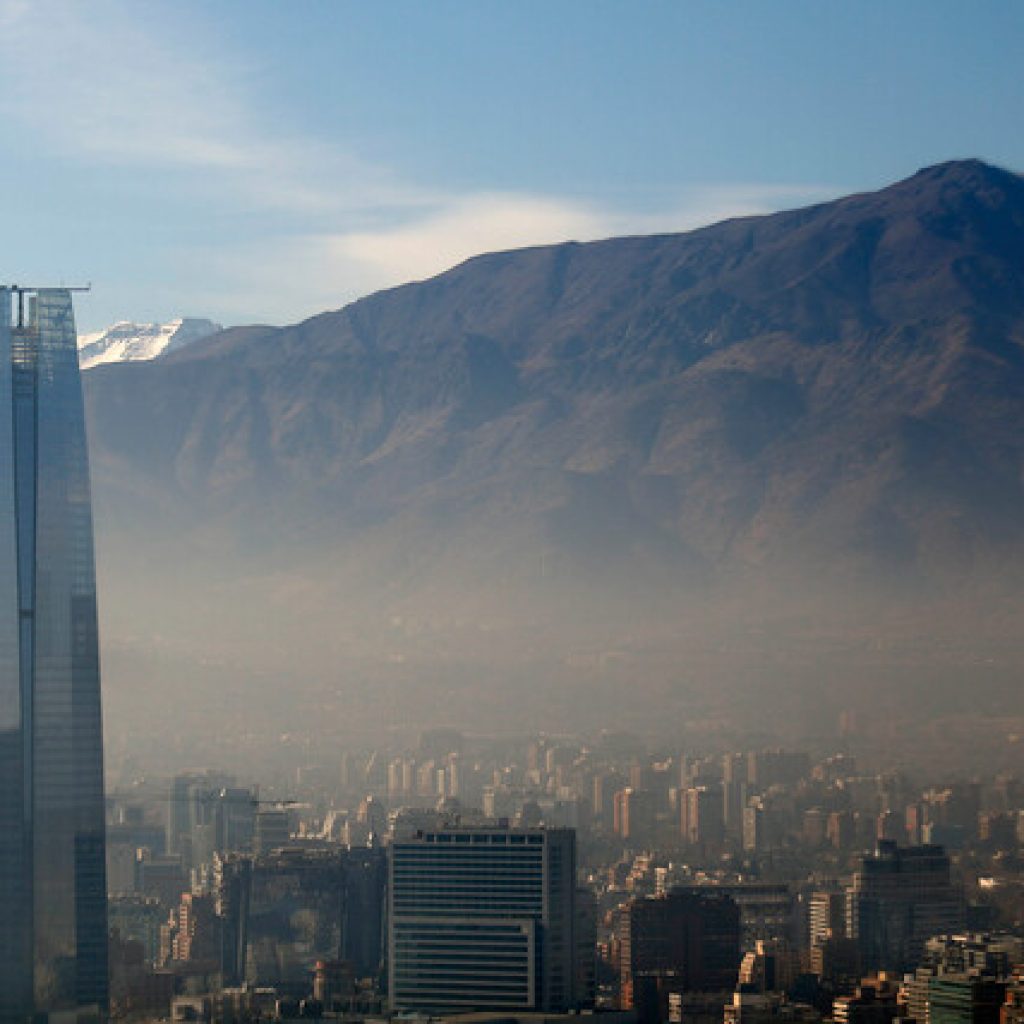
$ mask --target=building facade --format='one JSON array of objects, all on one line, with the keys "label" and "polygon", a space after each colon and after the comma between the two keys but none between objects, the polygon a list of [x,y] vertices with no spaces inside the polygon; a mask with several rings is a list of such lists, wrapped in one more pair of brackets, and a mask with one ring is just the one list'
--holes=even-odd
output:
[{"label": "building facade", "polygon": [[71,295],[66,289],[0,288],[0,566],[0,905],[0,1018],[14,1021],[107,1005],[107,938],[102,753],[96,601],[91,509],[83,408]]},{"label": "building facade", "polygon": [[949,859],[942,847],[928,845],[902,848],[890,841],[879,841],[875,854],[864,857],[847,894],[846,924],[848,936],[857,942],[863,968],[867,970],[911,971],[920,962],[926,940],[933,936],[959,933],[964,927],[964,902],[962,890],[951,879]]},{"label": "building facade", "polygon": [[640,1022],[653,1022],[666,1019],[669,992],[730,992],[735,988],[741,956],[740,948],[741,926],[739,908],[733,899],[711,887],[671,892],[668,896],[634,900],[619,911],[616,927],[619,985],[619,1009],[637,1011]]},{"label": "building facade", "polygon": [[392,1009],[434,1012],[513,1009],[564,1012],[576,1006],[576,939],[575,833],[569,829],[444,828],[394,842],[389,849],[388,920],[388,989]]},{"label": "building facade", "polygon": [[988,976],[965,974],[940,974],[929,980],[929,999],[928,1016],[929,1024],[999,1024],[1001,1010],[1004,1005],[1008,986],[1007,981]]},{"label": "building facade", "polygon": [[386,863],[382,848],[320,849],[284,848],[259,856],[231,853],[215,857],[214,880],[223,939],[221,969],[227,984],[275,988],[290,997],[303,998],[316,964],[344,961],[355,978],[377,977],[381,969]]}]

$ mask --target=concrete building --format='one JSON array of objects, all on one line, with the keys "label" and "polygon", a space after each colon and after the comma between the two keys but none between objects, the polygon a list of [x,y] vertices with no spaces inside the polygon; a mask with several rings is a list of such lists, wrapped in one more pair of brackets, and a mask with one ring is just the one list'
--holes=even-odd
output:
[{"label": "concrete building", "polygon": [[654,792],[627,787],[615,793],[613,808],[613,829],[621,838],[635,841],[649,841],[654,830],[656,818],[656,800]]},{"label": "concrete building", "polygon": [[724,799],[720,785],[690,787],[681,794],[680,806],[681,812],[680,824],[682,837],[687,844],[709,851],[720,846],[724,838]]},{"label": "concrete building", "polygon": [[839,997],[833,1002],[833,1019],[836,1024],[889,1024],[898,1017],[903,1016],[904,1008],[899,999],[899,984],[895,978],[884,973],[870,978],[865,978],[852,995]]},{"label": "concrete building", "polygon": [[809,944],[811,949],[831,938],[841,938],[846,936],[846,894],[841,888],[817,890],[811,894],[808,904],[809,930]]},{"label": "concrete building", "polygon": [[388,924],[388,989],[392,1010],[439,1013],[509,1009],[565,1012],[581,1002],[575,987],[577,974],[575,848],[575,833],[569,829],[516,828],[442,828],[395,841],[389,848]]}]

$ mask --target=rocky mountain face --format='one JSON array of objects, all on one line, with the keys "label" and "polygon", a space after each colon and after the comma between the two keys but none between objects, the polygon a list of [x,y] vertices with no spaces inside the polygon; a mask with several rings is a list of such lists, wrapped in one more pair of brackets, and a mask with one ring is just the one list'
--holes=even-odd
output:
[{"label": "rocky mountain face", "polygon": [[206,319],[178,318],[165,323],[139,324],[127,321],[121,321],[102,331],[81,335],[78,340],[80,366],[84,370],[101,364],[154,359],[163,354],[177,350],[222,330],[222,326]]},{"label": "rocky mountain face", "polygon": [[[454,701],[465,699],[456,665],[509,681],[520,712],[543,698],[567,715],[585,690],[596,702],[616,691],[608,679],[650,680],[664,702],[723,716],[722,697],[783,705],[795,693],[820,692],[825,714],[851,697],[838,683],[822,688],[822,674],[864,679],[864,694],[933,692],[995,656],[998,689],[1020,669],[1015,572],[1024,526],[1024,179],[978,161],[932,167],[881,191],[766,217],[732,220],[690,233],[545,247],[481,256],[431,280],[386,291],[288,328],[235,328],[149,363],[96,367],[85,378],[103,583],[113,636],[145,636],[139,571],[160,575],[160,620],[178,622],[181,642],[194,647],[208,636],[190,594],[216,595],[220,657],[240,666],[256,647],[311,678],[390,679],[391,694],[449,686]],[[380,710],[354,682],[352,703],[370,716]],[[536,694],[531,676],[559,679],[566,707],[545,683]],[[935,647],[928,640],[939,622],[954,624]]]}]

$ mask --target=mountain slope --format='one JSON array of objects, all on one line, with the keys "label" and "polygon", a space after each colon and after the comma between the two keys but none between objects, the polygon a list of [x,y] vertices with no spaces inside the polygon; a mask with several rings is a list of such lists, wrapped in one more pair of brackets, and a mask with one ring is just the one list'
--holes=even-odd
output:
[{"label": "mountain slope", "polygon": [[221,326],[208,320],[191,318],[178,318],[163,324],[138,324],[127,321],[121,321],[104,330],[80,336],[78,340],[80,366],[84,370],[100,364],[154,359],[163,354],[177,350],[222,330]]},{"label": "mountain slope", "polygon": [[[335,656],[412,656],[384,625],[397,619],[429,623],[436,638],[419,659],[458,658],[480,640],[452,639],[462,627],[502,631],[509,657],[535,641],[562,665],[573,651],[627,635],[643,649],[673,651],[683,622],[709,621],[719,636],[771,616],[797,616],[802,644],[863,637],[848,610],[915,608],[919,627],[941,606],[951,619],[1016,585],[1005,568],[1021,553],[1024,386],[1024,181],[974,160],[932,167],[882,191],[770,217],[738,219],[687,234],[546,247],[478,257],[435,279],[387,291],[289,328],[234,329],[151,363],[96,368],[86,379],[101,550],[109,560],[114,603],[125,575],[114,551],[167,552],[184,592],[213,576],[239,606],[224,634],[236,633],[241,658],[248,608],[279,623],[281,650],[301,644],[310,673],[324,673]],[[995,635],[1012,617],[1003,604],[986,618]],[[332,621],[347,624],[356,640],[327,636]]]}]

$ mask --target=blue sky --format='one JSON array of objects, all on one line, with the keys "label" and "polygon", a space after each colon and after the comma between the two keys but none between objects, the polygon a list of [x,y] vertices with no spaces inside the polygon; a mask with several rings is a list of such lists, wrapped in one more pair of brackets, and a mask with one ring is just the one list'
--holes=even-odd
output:
[{"label": "blue sky", "polygon": [[78,301],[80,329],[94,329],[120,318],[155,320],[181,314],[211,317],[225,323],[290,322],[388,285],[429,275],[483,250],[633,232],[681,230],[734,214],[768,211],[882,185],[942,159],[972,155],[1024,171],[1024,3],[1012,2],[640,2],[581,0],[354,2],[0,0],[0,104],[6,209],[2,277],[31,284],[93,281],[94,292]]}]

